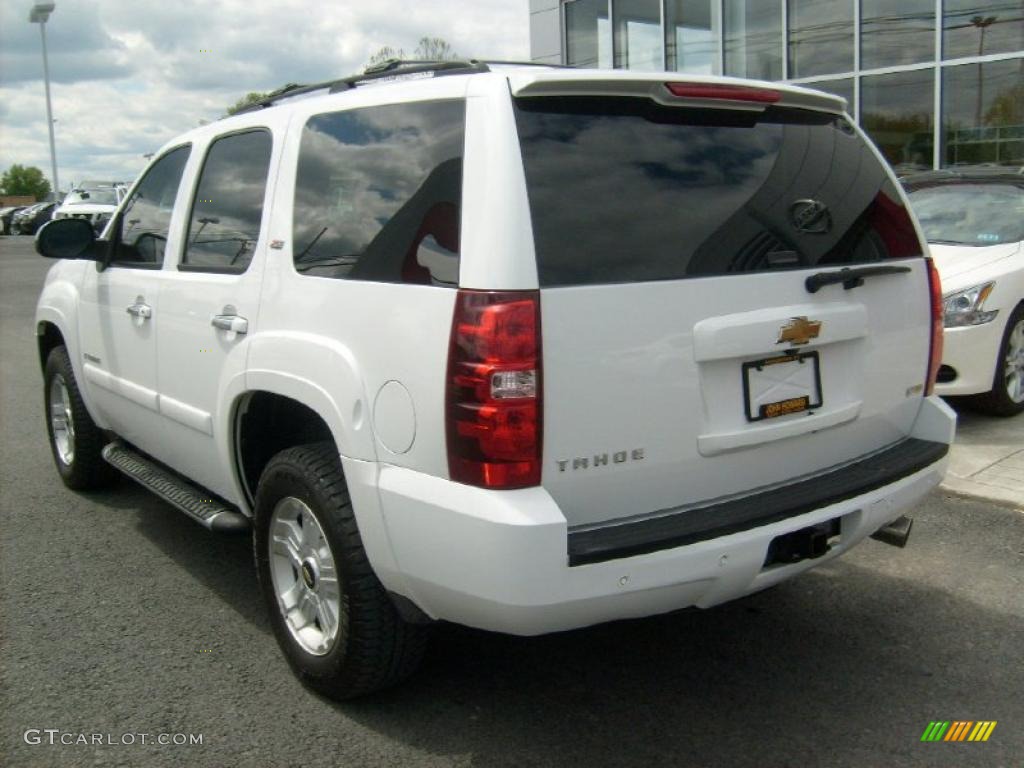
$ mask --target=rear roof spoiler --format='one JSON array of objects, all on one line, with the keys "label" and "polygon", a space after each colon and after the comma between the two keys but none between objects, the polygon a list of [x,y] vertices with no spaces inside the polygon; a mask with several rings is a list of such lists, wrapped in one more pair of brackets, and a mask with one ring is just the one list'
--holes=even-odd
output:
[{"label": "rear roof spoiler", "polygon": [[[621,77],[609,72],[587,73],[577,70],[557,70],[559,71],[519,72],[508,75],[513,96],[596,96],[645,97],[665,106],[683,106],[752,111],[762,111],[771,105],[814,110],[840,114],[845,112],[846,100],[838,96],[795,86],[733,78],[694,78],[668,73],[640,76],[630,72]],[[676,95],[670,87],[678,91],[689,95]],[[766,94],[772,94],[775,98],[760,98]],[[730,98],[730,92],[735,94],[737,98]]]}]

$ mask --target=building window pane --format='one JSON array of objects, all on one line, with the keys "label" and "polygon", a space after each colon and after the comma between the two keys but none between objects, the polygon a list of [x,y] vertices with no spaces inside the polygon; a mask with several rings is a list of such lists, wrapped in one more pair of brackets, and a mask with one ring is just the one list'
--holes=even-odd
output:
[{"label": "building window pane", "polygon": [[847,103],[847,112],[852,114],[854,110],[854,82],[853,78],[846,78],[842,79],[800,84],[805,87],[823,91],[846,99]]},{"label": "building window pane", "polygon": [[861,78],[861,105],[860,122],[886,158],[898,172],[931,168],[933,159],[933,109],[934,69],[912,71],[866,77]]},{"label": "building window pane", "polygon": [[1024,1],[1016,0],[945,0],[943,8],[943,57],[947,59],[1024,50]]},{"label": "building window pane", "polygon": [[934,60],[935,0],[862,0],[861,20],[861,69],[871,69]]},{"label": "building window pane", "polygon": [[944,68],[943,74],[943,161],[945,165],[984,163],[1024,165],[1024,58]]},{"label": "building window pane", "polygon": [[724,31],[725,65],[726,74],[735,76],[774,80],[782,79],[782,17],[779,4],[762,0],[724,0]]},{"label": "building window pane", "polygon": [[853,44],[854,40],[852,0],[789,0],[788,7],[789,39],[789,78],[796,78],[853,71]]},{"label": "building window pane", "polygon": [[663,70],[660,0],[616,0],[613,4],[613,15],[615,27],[615,67],[647,71],[659,71]]},{"label": "building window pane", "polygon": [[712,25],[711,2],[707,0],[669,0],[666,4],[665,36],[667,70],[706,74],[714,73],[714,63],[717,53],[717,32]]},{"label": "building window pane", "polygon": [[611,28],[608,16],[608,0],[576,0],[566,4],[565,11],[567,34],[566,59],[569,66],[611,68],[612,64],[611,49]]}]

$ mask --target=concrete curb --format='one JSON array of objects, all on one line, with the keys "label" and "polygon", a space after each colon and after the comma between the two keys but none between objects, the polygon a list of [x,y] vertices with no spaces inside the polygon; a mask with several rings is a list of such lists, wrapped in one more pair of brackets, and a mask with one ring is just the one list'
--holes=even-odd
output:
[{"label": "concrete curb", "polygon": [[1024,512],[1024,503],[1020,499],[1018,493],[959,479],[948,477],[940,486],[941,490],[949,494],[974,500],[985,501],[995,505]]},{"label": "concrete curb", "polygon": [[951,449],[947,476],[941,487],[945,490],[957,495],[978,499],[1024,511],[1024,414],[1008,418],[993,417],[972,412],[953,402],[958,411],[958,423],[956,439]]}]

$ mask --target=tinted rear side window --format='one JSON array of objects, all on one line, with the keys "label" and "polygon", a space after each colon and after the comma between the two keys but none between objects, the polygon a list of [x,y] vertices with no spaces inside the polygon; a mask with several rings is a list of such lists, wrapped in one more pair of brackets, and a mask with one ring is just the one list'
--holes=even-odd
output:
[{"label": "tinted rear side window", "polygon": [[921,248],[909,217],[881,164],[843,118],[819,113],[771,107],[761,112],[663,107],[650,100],[633,98],[551,97],[516,100],[516,116],[526,175],[541,285],[552,286],[644,281],[845,264],[921,255]]},{"label": "tinted rear side window", "polygon": [[294,260],[297,271],[318,276],[388,282],[457,285],[459,264],[459,239],[465,111],[463,100],[389,105],[312,116],[303,130],[298,163],[294,209]]}]

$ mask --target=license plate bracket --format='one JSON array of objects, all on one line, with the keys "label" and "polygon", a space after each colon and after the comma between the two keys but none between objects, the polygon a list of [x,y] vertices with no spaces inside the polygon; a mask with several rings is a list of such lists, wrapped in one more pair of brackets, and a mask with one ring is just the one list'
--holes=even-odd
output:
[{"label": "license plate bracket", "polygon": [[745,414],[748,421],[756,422],[796,413],[809,412],[823,405],[819,355],[817,351],[798,352],[794,351],[778,356],[742,363]]}]

